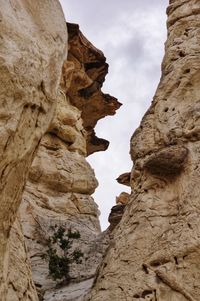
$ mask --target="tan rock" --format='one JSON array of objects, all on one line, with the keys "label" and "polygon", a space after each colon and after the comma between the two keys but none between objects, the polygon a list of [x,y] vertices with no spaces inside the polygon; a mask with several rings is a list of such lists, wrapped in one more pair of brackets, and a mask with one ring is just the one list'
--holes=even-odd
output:
[{"label": "tan rock", "polygon": [[119,223],[120,222],[124,212],[125,208],[126,205],[124,204],[118,203],[118,204],[112,207],[111,210],[110,214],[109,215],[108,220],[110,224],[107,230],[107,232],[112,232],[114,229]]},{"label": "tan rock", "polygon": [[13,226],[10,233],[9,246],[8,244],[9,256],[8,279],[8,291],[5,301],[32,300],[38,300],[38,298],[34,283],[32,279],[32,272],[30,268],[30,262],[27,256],[27,250],[25,245],[24,236],[22,231],[20,222],[18,216]]},{"label": "tan rock", "polygon": [[[86,40],[76,25],[68,24],[69,36],[69,61],[65,61],[61,83],[65,93],[61,90],[57,100],[55,114],[47,133],[42,138],[30,170],[20,210],[21,221],[31,263],[34,281],[40,300],[45,301],[56,300],[63,301],[82,300],[91,287],[99,265],[108,243],[109,237],[100,230],[98,207],[91,196],[94,192],[98,184],[93,170],[85,158],[89,147],[95,151],[104,150],[105,144],[102,139],[95,137],[93,129],[98,119],[112,113],[121,105],[115,99],[102,93],[99,86],[86,98],[79,95],[81,91],[101,79],[101,86],[107,72],[107,66],[104,55]],[[70,279],[69,284],[65,279],[55,281],[49,274],[49,262],[44,257],[48,249],[48,242],[54,233],[52,229],[56,229],[56,225],[65,229],[65,234],[69,229],[80,232],[81,238],[72,246],[74,250],[78,247],[84,255],[81,264],[70,263],[69,275]],[[96,115],[85,115],[91,105]],[[89,132],[93,140],[93,145],[88,142]],[[63,253],[56,245],[58,252]]]},{"label": "tan rock", "polygon": [[[60,5],[57,0],[47,1],[24,1],[18,0],[14,1],[0,0],[0,16],[1,20],[0,25],[1,34],[0,53],[0,96],[1,100],[0,119],[0,175],[1,179],[0,192],[0,289],[1,301],[30,300],[36,300],[31,287],[30,288],[30,296],[28,291],[22,295],[17,289],[21,290],[23,283],[16,285],[15,295],[10,296],[10,284],[7,278],[9,257],[8,252],[8,242],[10,235],[10,229],[14,222],[20,202],[28,171],[34,155],[35,150],[42,136],[46,131],[53,116],[57,96],[62,64],[66,56],[67,34],[63,14]],[[23,272],[27,275],[21,278],[22,283],[27,276],[27,278],[23,289],[29,289],[27,284],[30,273],[25,269]],[[19,248],[19,252],[24,252],[23,248]],[[17,265],[14,270],[16,274]],[[18,254],[18,259],[22,255]]]},{"label": "tan rock", "polygon": [[116,204],[121,204],[126,205],[128,202],[130,198],[130,194],[126,193],[127,192],[123,192],[117,197],[116,198]]},{"label": "tan rock", "polygon": [[[126,192],[121,192],[119,196],[116,197],[116,205],[111,208],[111,211],[109,215],[108,220],[110,224],[106,231],[105,230],[105,235],[108,235],[111,240],[112,238],[112,236],[111,235],[116,226],[118,225],[122,218],[125,208],[128,203],[130,199],[130,194],[129,194]],[[122,176],[122,179],[124,179],[124,173]]]},{"label": "tan rock", "polygon": [[[23,202],[20,209],[21,220],[28,249],[28,254],[31,259],[33,278],[39,294],[42,300],[51,300],[52,296],[57,300],[76,300],[77,293],[76,290],[80,287],[82,294],[86,293],[91,286],[99,263],[106,247],[106,243],[101,235],[99,221],[99,213],[98,208],[91,196],[97,185],[97,181],[91,168],[83,156],[76,152],[68,151],[68,145],[57,137],[47,133],[41,141],[38,151],[31,168],[29,177],[23,197]],[[74,231],[79,231],[81,238],[74,246],[74,250],[77,246],[84,254],[81,265],[70,265],[70,276],[72,279],[69,285],[63,283],[58,290],[57,283],[49,275],[48,261],[42,258],[48,248],[48,240],[53,234],[52,228],[56,225],[63,227],[67,232],[70,228]],[[75,299],[64,299],[68,291]]]},{"label": "tan rock", "polygon": [[77,152],[69,152],[67,145],[56,136],[54,136],[47,134],[41,141],[40,146],[38,150],[37,155],[33,162],[30,172],[29,176],[31,181],[38,183],[39,189],[44,185],[48,191],[48,189],[63,192],[71,192],[87,194],[92,194],[95,190],[98,184],[93,171],[90,166],[87,162],[84,157]]},{"label": "tan rock", "polygon": [[188,150],[186,147],[178,145],[174,145],[176,146],[170,146],[160,150],[147,157],[147,158],[144,163],[144,168],[148,170],[151,174],[167,177],[167,176],[171,177],[179,175],[183,169],[186,164],[186,162],[188,154]]},{"label": "tan rock", "polygon": [[86,300],[99,301],[123,300],[130,301],[136,300],[189,301],[198,301],[200,294],[200,273],[199,268],[200,260],[199,237],[200,233],[199,220],[199,181],[200,173],[199,168],[200,156],[199,127],[200,61],[199,55],[200,45],[200,2],[195,0],[172,0],[168,9],[168,39],[166,45],[166,51],[162,66],[162,77],[152,104],[143,119],[140,126],[134,134],[131,140],[131,153],[134,163],[131,179],[132,195],[121,220],[113,233],[113,241],[109,248],[101,267],[91,294]]},{"label": "tan rock", "polygon": [[70,104],[69,98],[65,96],[65,94],[61,91],[56,108],[56,112],[55,114],[49,130],[50,132],[55,134],[62,140],[67,143],[68,149],[73,151],[77,151],[81,154],[86,155],[86,132],[84,129],[82,124],[81,113],[78,109]]},{"label": "tan rock", "polygon": [[131,182],[130,184],[131,178],[131,173],[129,172],[121,174],[117,179],[116,179],[118,183],[128,186],[131,186]]},{"label": "tan rock", "polygon": [[63,67],[63,75],[61,81],[61,86],[70,100],[71,104],[78,108],[81,112],[83,122],[83,126],[87,133],[87,153],[88,155],[98,151],[106,150],[109,144],[106,140],[95,136],[94,128],[98,120],[108,115],[114,115],[116,110],[122,105],[117,100],[117,99],[107,94],[104,94],[101,90],[105,77],[108,72],[108,64],[106,63],[106,59],[102,52],[89,42],[79,29],[79,25],[68,23],[69,43],[69,53],[68,58]]}]

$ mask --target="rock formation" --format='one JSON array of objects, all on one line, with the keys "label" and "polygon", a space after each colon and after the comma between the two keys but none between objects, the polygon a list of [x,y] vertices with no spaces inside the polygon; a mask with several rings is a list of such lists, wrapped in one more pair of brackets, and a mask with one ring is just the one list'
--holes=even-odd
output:
[{"label": "rock formation", "polygon": [[[27,266],[23,241],[17,239],[24,237],[19,232],[16,237],[16,231],[20,230],[20,226],[16,223],[15,228],[10,232],[11,227],[14,223],[29,169],[37,146],[41,138],[48,128],[54,112],[63,61],[66,57],[67,33],[63,14],[59,2],[55,0],[24,1],[20,0],[12,1],[0,0],[0,27],[1,31],[0,40],[0,95],[1,101],[0,118],[1,122],[0,141],[0,176],[1,180],[0,189],[0,301],[30,300],[36,300],[33,286],[30,277],[30,271]],[[8,262],[12,263],[13,258],[9,256],[9,251],[17,249],[18,253],[13,275],[8,268]],[[22,273],[16,274],[18,268],[24,268]],[[15,242],[10,240],[11,236],[16,238]],[[20,290],[18,297],[15,291]],[[22,258],[23,265],[19,265]],[[21,279],[15,280],[21,275]]]},{"label": "rock formation", "polygon": [[[162,65],[162,77],[151,106],[131,139],[131,155],[134,165],[131,173],[126,173],[117,178],[118,182],[131,187],[131,195],[123,192],[116,200],[117,205],[112,208],[109,218],[111,225],[106,233],[101,234],[98,216],[98,208],[91,196],[98,184],[93,170],[86,160],[87,155],[108,148],[108,141],[95,136],[94,127],[99,119],[114,114],[121,104],[113,97],[102,93],[101,89],[108,67],[103,53],[94,47],[83,35],[76,24],[68,24],[69,39],[68,44],[66,26],[59,3],[55,0],[31,1],[12,1],[0,0],[0,25],[1,31],[0,58],[1,136],[0,151],[1,158],[0,215],[0,301],[102,301],[120,300],[125,301],[141,300],[160,301],[198,301],[200,296],[199,271],[200,256],[199,239],[199,197],[198,180],[200,176],[200,130],[199,118],[200,112],[200,60],[199,56],[200,34],[200,2],[196,0],[171,0],[168,9],[168,36],[165,55]],[[64,267],[68,272],[63,279],[60,275],[68,253],[71,257]],[[60,264],[58,272],[55,262],[59,259]],[[69,45],[69,54],[66,60],[67,44]],[[95,275],[96,279],[90,291]],[[101,259],[106,249],[106,256]],[[107,250],[109,237],[111,241]]]},{"label": "rock formation", "polygon": [[130,181],[132,189],[130,200],[127,205],[121,221],[114,231],[112,244],[110,246],[103,262],[91,293],[87,300],[98,301],[124,300],[129,301],[137,300],[166,301],[198,301],[200,294],[200,272],[199,268],[200,258],[199,238],[200,232],[199,222],[200,214],[199,202],[200,152],[200,118],[200,59],[199,55],[200,47],[200,2],[196,0],[171,0],[167,10],[168,16],[168,38],[166,44],[166,51],[162,65],[162,77],[150,108],[145,115],[139,127],[135,132],[131,140],[131,156],[134,163]]},{"label": "rock formation", "polygon": [[78,25],[68,23],[69,41],[69,53],[68,58],[64,64],[63,69],[63,74],[61,84],[62,89],[66,92],[70,100],[71,104],[78,108],[81,112],[81,116],[83,121],[83,128],[87,131],[86,140],[87,156],[98,151],[102,151],[107,149],[109,142],[104,139],[95,136],[94,128],[98,120],[108,115],[114,115],[116,111],[121,105],[116,98],[108,94],[104,94],[101,90],[102,85],[108,72],[108,64],[106,63],[106,59],[103,53],[92,45],[83,35],[79,29]]},{"label": "rock formation", "polygon": [[[30,170],[23,197],[23,201],[20,210],[21,221],[31,263],[34,282],[36,286],[40,300],[49,301],[64,301],[83,300],[84,295],[92,285],[97,268],[102,259],[103,252],[107,246],[107,239],[101,232],[99,222],[99,212],[96,204],[91,196],[98,184],[93,170],[85,159],[86,156],[96,151],[104,150],[108,147],[108,142],[95,136],[94,127],[99,119],[114,114],[121,104],[113,97],[102,93],[101,89],[108,67],[103,53],[94,47],[83,35],[76,24],[67,24],[69,38],[68,42],[69,46],[68,59],[64,62],[61,83],[61,87],[54,116],[47,133],[43,137],[38,148],[36,155]],[[50,260],[44,256],[48,252],[49,242],[59,227],[67,233],[69,229],[80,233],[80,239],[72,247],[73,251],[78,247],[83,254],[80,264],[70,263],[69,282],[66,278],[53,280],[50,273]]]},{"label": "rock formation", "polygon": [[109,215],[108,220],[110,224],[108,228],[105,232],[106,233],[111,234],[116,226],[118,225],[121,220],[122,217],[126,206],[128,203],[130,198],[130,194],[126,193],[127,192],[123,192],[117,197],[116,198],[116,205],[111,208],[111,211]]},{"label": "rock formation", "polygon": [[128,172],[121,174],[117,179],[116,178],[117,182],[123,185],[125,185],[129,187],[130,187],[131,184],[130,183],[131,173],[129,172]]}]

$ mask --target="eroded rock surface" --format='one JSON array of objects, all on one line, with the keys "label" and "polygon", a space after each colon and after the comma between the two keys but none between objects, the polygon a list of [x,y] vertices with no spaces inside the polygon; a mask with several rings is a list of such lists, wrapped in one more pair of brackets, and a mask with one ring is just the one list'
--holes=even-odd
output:
[{"label": "eroded rock surface", "polygon": [[27,254],[27,249],[25,243],[24,235],[22,229],[18,215],[12,227],[10,232],[10,236],[8,244],[9,263],[8,268],[8,292],[5,301],[34,300],[38,300],[38,295],[32,277],[32,273],[30,265],[30,260]]},{"label": "eroded rock surface", "polygon": [[122,174],[116,179],[118,183],[123,184],[121,185],[131,186],[130,181],[131,177],[131,173],[129,172],[127,172]]},{"label": "eroded rock surface", "polygon": [[[0,5],[0,92],[1,105],[0,113],[0,195],[0,301],[37,300],[30,277],[30,270],[24,261],[26,257],[23,242],[19,242],[20,238],[16,237],[16,245],[19,246],[17,257],[19,261],[13,270],[16,275],[11,275],[8,264],[12,259],[13,254],[8,253],[16,248],[9,243],[9,238],[16,236],[15,228],[10,234],[10,229],[14,222],[21,199],[28,171],[33,159],[34,153],[39,141],[47,129],[53,116],[63,62],[66,57],[67,32],[63,14],[59,2],[55,0],[24,1],[20,0],[13,1],[1,0]],[[21,259],[23,263],[18,272],[22,277],[16,281],[17,265]]]},{"label": "eroded rock surface", "polygon": [[131,140],[131,153],[134,164],[130,180],[132,191],[130,200],[127,205],[121,221],[114,231],[112,244],[106,255],[91,293],[86,300],[99,301],[123,300],[130,301],[136,300],[166,301],[198,301],[200,294],[200,273],[199,269],[200,259],[199,237],[200,233],[199,219],[200,215],[199,201],[200,153],[200,121],[199,116],[200,104],[199,100],[200,90],[200,2],[195,0],[172,0],[168,8],[168,36],[165,55],[162,65],[162,77],[151,106],[145,115],[140,126],[134,134]]},{"label": "eroded rock surface", "polygon": [[104,139],[95,136],[94,128],[98,120],[108,115],[114,115],[116,111],[121,105],[116,98],[108,94],[104,94],[101,90],[106,75],[108,71],[108,65],[106,62],[106,58],[102,52],[91,44],[81,32],[77,24],[68,24],[69,38],[69,52],[68,59],[63,67],[63,74],[61,84],[62,89],[67,93],[71,103],[80,110],[84,127],[87,132],[87,153],[88,155],[98,151],[102,151],[107,149],[109,142]]},{"label": "eroded rock surface", "polygon": [[118,204],[114,206],[111,209],[111,211],[109,215],[108,220],[110,224],[108,230],[112,232],[114,228],[118,225],[123,215],[125,208],[126,205],[124,204]]},{"label": "eroded rock surface", "polygon": [[[103,94],[100,89],[108,69],[103,53],[95,48],[81,33],[77,25],[68,23],[69,43],[69,49],[68,60],[64,62],[61,84],[61,88],[54,117],[47,133],[41,140],[36,156],[31,167],[23,198],[23,202],[20,209],[21,220],[31,262],[33,277],[40,300],[49,301],[75,301],[81,300],[91,287],[98,267],[108,243],[108,237],[101,233],[99,221],[99,210],[91,195],[93,194],[98,184],[93,170],[86,160],[85,156],[95,151],[104,150],[108,143],[94,136],[94,127],[98,119],[113,114],[120,105],[115,98]],[[48,260],[44,256],[48,249],[48,240],[53,236],[55,227],[62,227],[67,231],[71,229],[80,233],[80,238],[73,246],[74,250],[77,246],[83,253],[82,264],[71,263],[69,272],[70,282],[55,280],[49,274]]]}]

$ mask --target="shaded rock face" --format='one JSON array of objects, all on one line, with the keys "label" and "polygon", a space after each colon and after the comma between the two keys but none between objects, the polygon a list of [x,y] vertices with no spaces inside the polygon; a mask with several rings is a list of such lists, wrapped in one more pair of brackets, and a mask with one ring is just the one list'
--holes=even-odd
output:
[{"label": "shaded rock face", "polygon": [[[105,149],[105,143],[94,135],[93,127],[99,119],[109,114],[113,114],[120,105],[113,97],[103,94],[100,89],[108,69],[103,53],[95,48],[81,33],[77,25],[68,24],[69,42],[68,60],[64,62],[61,83],[62,88],[58,97],[56,110],[48,131],[41,140],[38,150],[30,170],[20,210],[21,221],[31,263],[33,278],[40,300],[49,301],[64,301],[81,300],[91,287],[98,267],[108,243],[108,237],[100,232],[99,213],[98,208],[91,195],[93,194],[98,184],[93,170],[84,157],[93,152]],[[55,226],[64,228],[66,233],[69,229],[80,232],[80,237],[72,247],[74,251],[78,246],[83,255],[81,264],[71,263],[69,272],[70,282],[55,280],[50,277],[49,272],[48,258],[43,258],[48,249],[48,241],[54,234]],[[98,141],[95,145],[93,140]]]},{"label": "shaded rock face", "polygon": [[150,174],[171,178],[179,175],[184,167],[186,163],[188,153],[188,149],[185,147],[177,145],[173,146],[170,146],[160,150],[147,157],[147,161],[146,159],[144,163],[144,167]]},{"label": "shaded rock face", "polygon": [[110,225],[108,229],[109,231],[113,231],[113,230],[116,226],[117,225],[118,225],[121,219],[124,212],[124,210],[126,205],[124,204],[118,204],[114,206],[111,209],[111,211],[109,215],[108,220],[110,224]]},{"label": "shaded rock face", "polygon": [[95,152],[106,150],[109,144],[106,140],[95,136],[94,128],[98,120],[108,115],[114,115],[116,111],[121,105],[115,97],[105,94],[101,90],[101,88],[108,70],[108,64],[106,63],[106,59],[103,53],[92,45],[81,32],[78,25],[68,23],[69,41],[69,51],[68,58],[63,67],[63,74],[61,84],[62,89],[66,92],[69,97],[71,103],[80,110],[84,128],[87,132],[87,154],[89,155]]},{"label": "shaded rock face", "polygon": [[130,187],[130,185],[131,173],[129,172],[127,172],[122,174],[116,179],[119,184],[125,185],[129,187]]},{"label": "shaded rock face", "polygon": [[[1,101],[0,116],[0,177],[1,181],[0,188],[0,297],[2,301],[29,300],[37,300],[26,259],[23,240],[19,225],[15,225],[14,229],[10,232],[11,227],[16,217],[17,210],[20,204],[23,190],[36,147],[49,125],[54,112],[63,62],[66,57],[67,33],[62,11],[58,1],[36,1],[24,1],[18,0],[14,1],[0,0],[0,28],[1,32],[0,43],[0,97]],[[12,252],[16,252],[16,245],[18,252],[17,257],[18,261],[11,272],[7,262],[13,263]],[[18,235],[16,229],[20,229]]]},{"label": "shaded rock face", "polygon": [[[116,205],[111,208],[111,211],[108,217],[108,221],[110,224],[109,226],[104,233],[105,236],[110,240],[110,244],[112,244],[113,232],[113,231],[119,223],[121,220],[125,210],[125,208],[128,203],[130,199],[130,194],[126,192],[121,192],[119,196],[116,197]],[[124,173],[122,176],[123,180],[124,178]],[[123,184],[126,185],[128,184]]]},{"label": "shaded rock face", "polygon": [[199,237],[200,233],[199,220],[199,187],[198,183],[200,175],[199,108],[200,82],[200,59],[199,54],[200,46],[200,2],[193,0],[176,0],[170,2],[168,9],[168,38],[166,44],[166,51],[162,66],[162,77],[151,106],[145,115],[140,126],[134,134],[131,140],[131,153],[134,164],[130,180],[132,191],[130,200],[127,205],[121,221],[113,233],[113,241],[106,255],[91,293],[87,300],[97,301],[118,300],[135,301],[139,300],[164,301],[198,301],[200,294],[200,258]]}]

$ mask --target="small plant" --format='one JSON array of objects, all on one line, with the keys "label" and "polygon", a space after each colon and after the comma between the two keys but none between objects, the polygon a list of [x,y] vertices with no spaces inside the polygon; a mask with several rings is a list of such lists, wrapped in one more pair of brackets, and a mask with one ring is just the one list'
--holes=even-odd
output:
[{"label": "small plant", "polygon": [[78,248],[72,251],[73,243],[73,239],[79,239],[80,235],[79,231],[73,231],[69,228],[66,233],[65,227],[55,225],[50,227],[51,230],[53,230],[53,235],[48,238],[48,249],[45,254],[42,255],[42,258],[48,260],[49,274],[55,282],[59,280],[69,283],[70,279],[71,279],[69,274],[70,270],[70,266],[72,263],[81,264],[82,262],[82,258],[84,254]]}]

